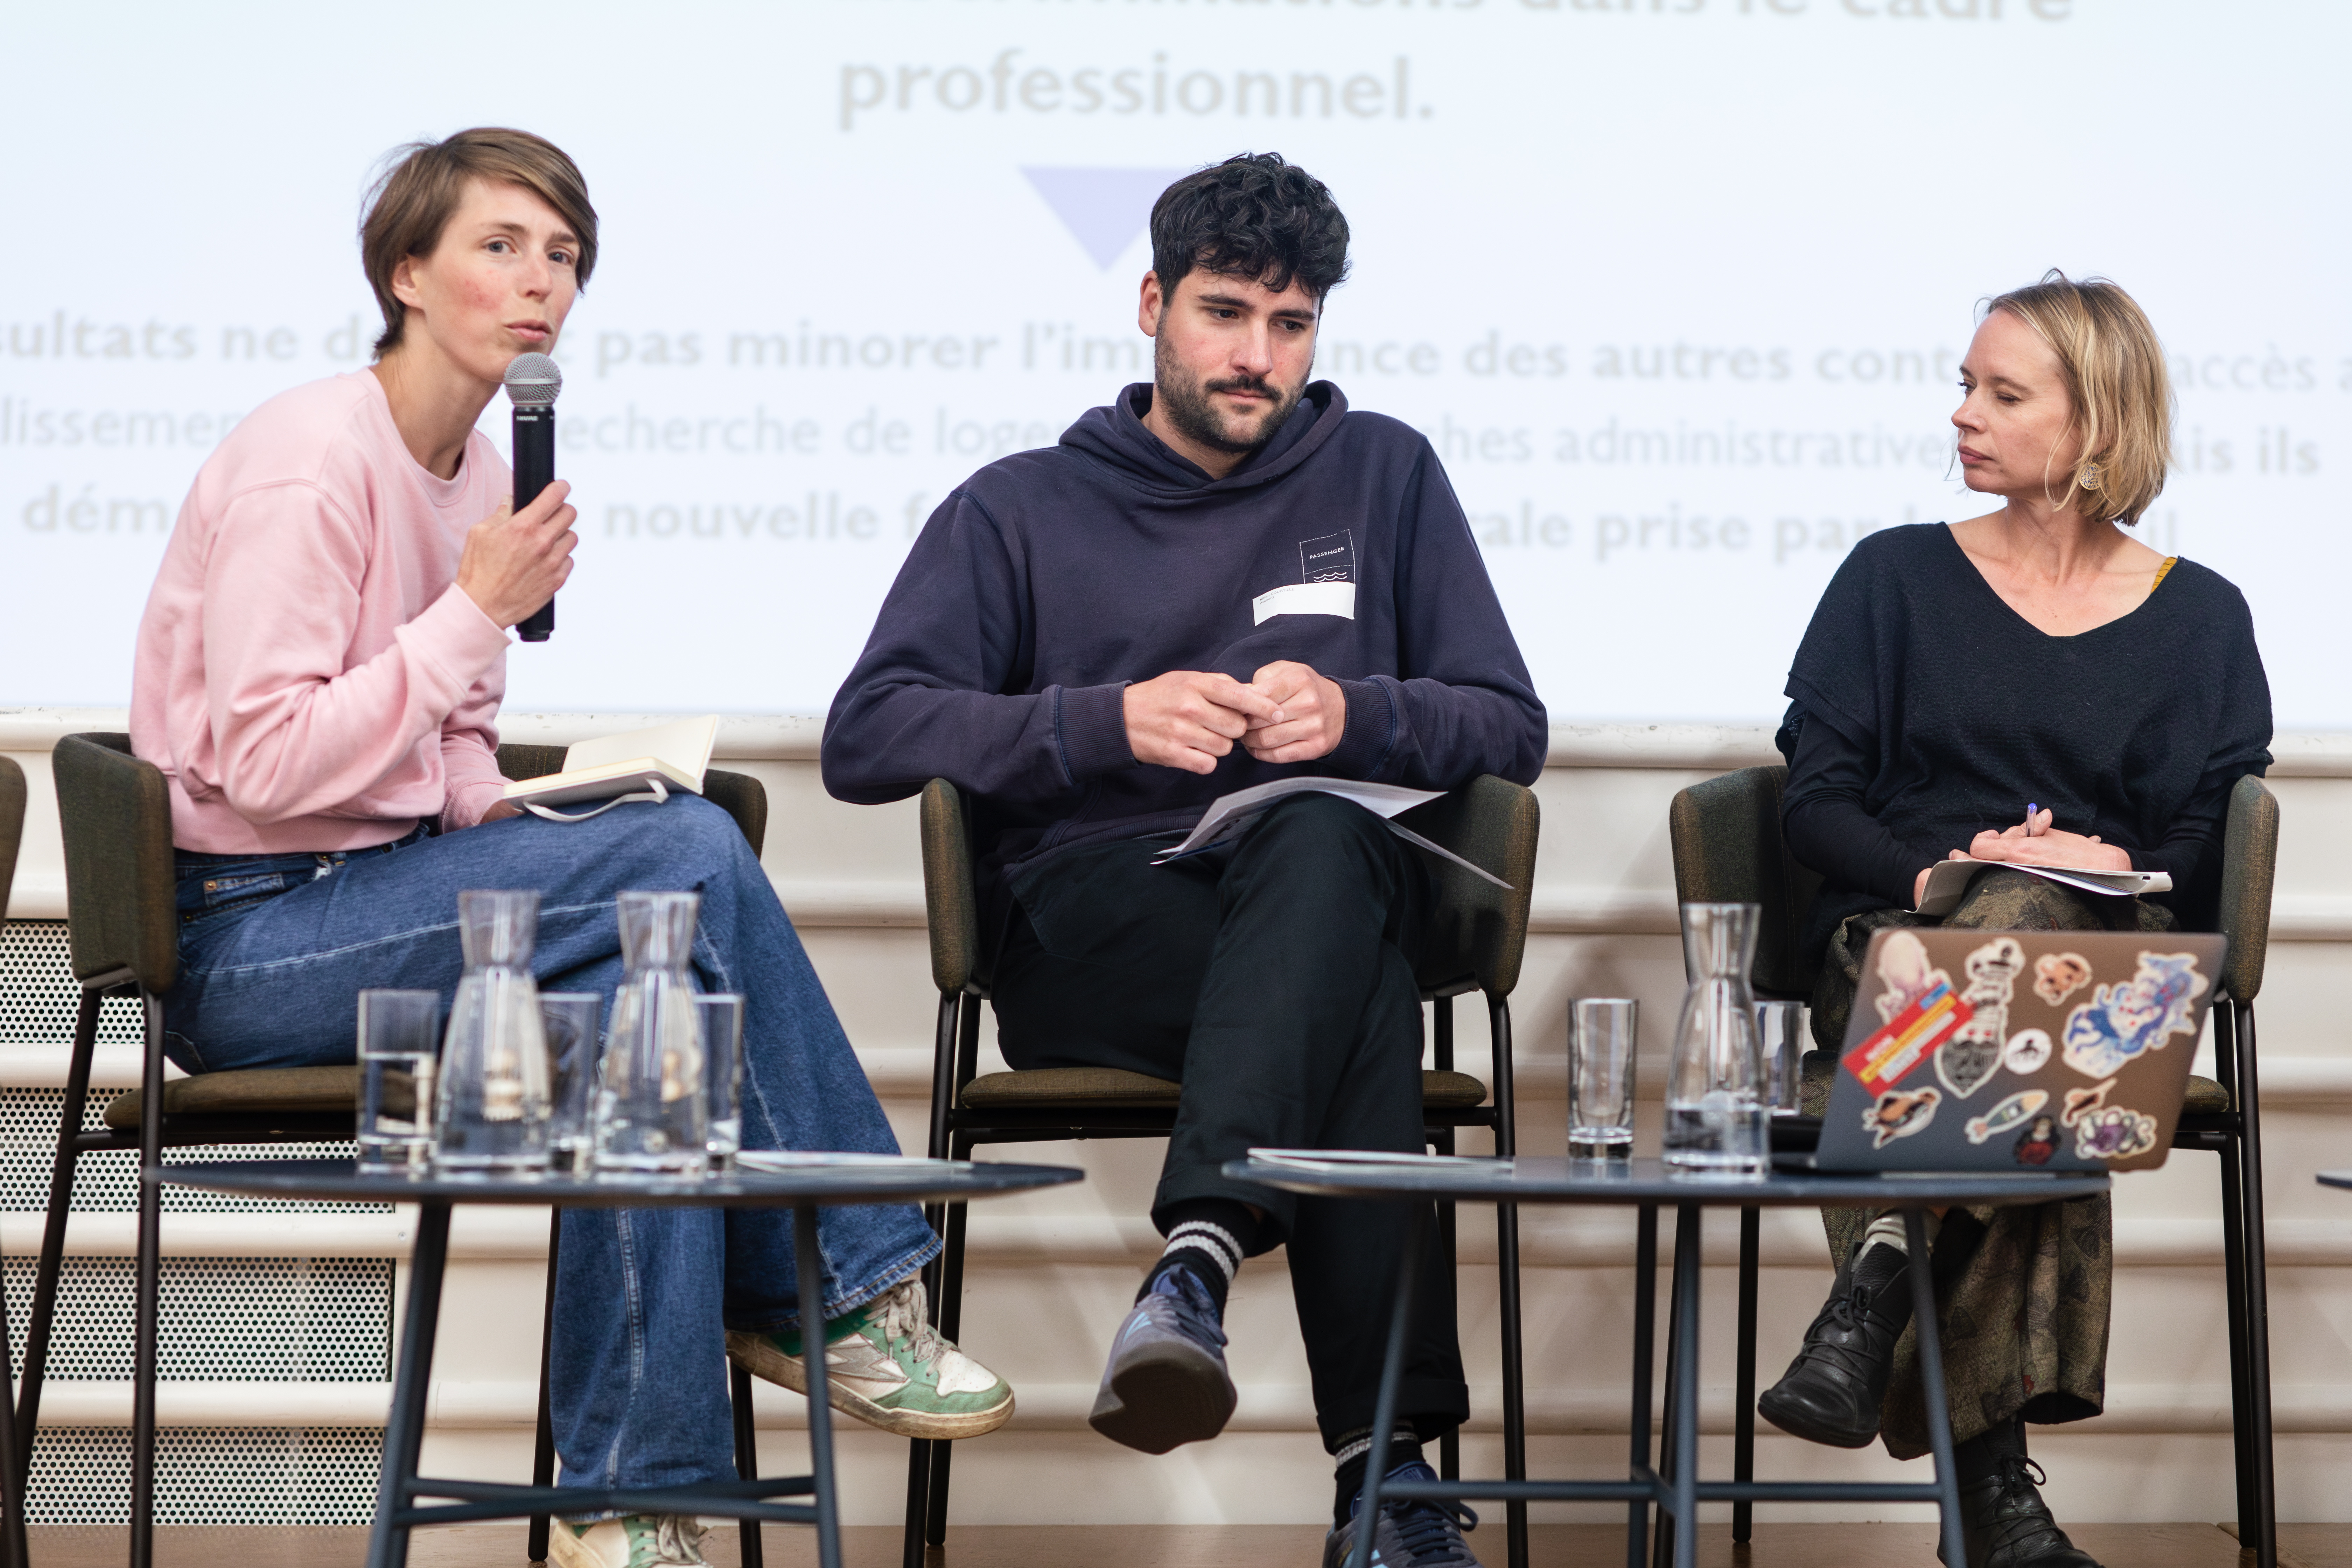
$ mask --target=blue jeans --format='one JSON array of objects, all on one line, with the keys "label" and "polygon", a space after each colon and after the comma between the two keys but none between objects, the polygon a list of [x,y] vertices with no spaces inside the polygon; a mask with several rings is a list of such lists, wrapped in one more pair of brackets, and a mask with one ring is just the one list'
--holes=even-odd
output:
[{"label": "blue jeans", "polygon": [[[697,890],[703,896],[693,963],[703,989],[745,994],[744,1148],[898,1152],[895,1138],[771,884],[730,817],[705,800],[681,795],[664,805],[629,804],[583,822],[559,824],[528,816],[363,851],[251,858],[179,856],[180,977],[165,999],[166,1053],[189,1072],[351,1062],[356,1056],[356,993],[371,986],[433,989],[450,998],[462,971],[456,898],[462,889],[536,889],[541,896],[534,973],[542,990],[611,995],[622,976],[614,897],[621,889]],[[733,1475],[723,1331],[783,1330],[799,1320],[788,1211],[567,1210],[563,1221],[551,1371],[555,1436],[567,1486],[691,1485]],[[909,1277],[939,1251],[939,1241],[912,1205],[831,1209],[820,1217],[824,1317],[838,1317]]]}]

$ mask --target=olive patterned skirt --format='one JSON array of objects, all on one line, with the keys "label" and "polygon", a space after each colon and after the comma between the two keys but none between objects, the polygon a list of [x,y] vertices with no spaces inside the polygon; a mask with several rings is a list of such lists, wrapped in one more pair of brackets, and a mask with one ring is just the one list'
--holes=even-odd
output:
[{"label": "olive patterned skirt", "polygon": [[[2103,1408],[2112,1291],[2112,1197],[2104,1194],[2038,1205],[1948,1210],[1931,1251],[1953,1438],[1960,1443],[2018,1417],[2043,1425],[2096,1416]],[[1939,921],[1885,908],[1848,918],[1832,937],[1812,1002],[1815,1050],[1805,1060],[1804,1110],[1823,1114],[1835,1061],[1859,988],[1864,952],[1874,931],[1901,925],[1995,930],[2177,930],[2172,912],[2154,904],[2088,896],[2024,872],[2000,871],[1980,876],[1960,905]],[[1882,1415],[1884,1442],[1896,1458],[1916,1458],[1930,1449],[1919,1378],[1916,1321],[1899,1340]],[[1864,1209],[1831,1209],[1822,1211],[1832,1264],[1842,1266],[1874,1215]]]}]

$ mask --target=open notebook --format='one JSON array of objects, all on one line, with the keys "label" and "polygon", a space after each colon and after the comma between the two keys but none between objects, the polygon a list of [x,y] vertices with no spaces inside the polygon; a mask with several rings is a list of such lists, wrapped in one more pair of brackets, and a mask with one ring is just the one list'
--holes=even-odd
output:
[{"label": "open notebook", "polygon": [[[503,797],[551,820],[583,820],[625,801],[664,801],[672,790],[700,795],[715,742],[718,715],[706,716],[576,743],[569,748],[562,773],[508,784]],[[555,812],[552,806],[593,801],[606,803],[593,811],[572,814]]]}]

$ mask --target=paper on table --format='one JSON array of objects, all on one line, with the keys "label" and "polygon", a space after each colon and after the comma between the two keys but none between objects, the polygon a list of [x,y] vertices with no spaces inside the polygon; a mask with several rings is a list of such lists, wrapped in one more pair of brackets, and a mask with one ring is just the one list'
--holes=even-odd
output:
[{"label": "paper on table", "polygon": [[888,1171],[927,1171],[953,1169],[956,1162],[909,1156],[870,1153],[783,1151],[741,1151],[737,1156],[738,1164],[747,1169],[779,1172],[820,1168],[851,1168]]},{"label": "paper on table", "polygon": [[2173,884],[2168,873],[2108,870],[2104,868],[2041,866],[1966,858],[1938,862],[1930,871],[1927,888],[1915,913],[1934,917],[1947,914],[1958,905],[1975,879],[1990,868],[2005,868],[2026,872],[2080,890],[2109,896],[2128,897],[2169,891]]},{"label": "paper on table", "polygon": [[[1444,792],[1412,789],[1402,786],[1319,776],[1298,776],[1276,781],[1229,794],[1213,803],[1186,839],[1151,862],[1156,866],[1227,841],[1279,800],[1300,793],[1324,793],[1346,799],[1386,820],[1413,806],[1439,798]],[[1390,831],[1418,847],[1461,866],[1485,879],[1507,889],[1510,885],[1463,858],[1389,819]]]},{"label": "paper on table", "polygon": [[1513,1167],[1510,1160],[1493,1157],[1414,1153],[1377,1151],[1253,1148],[1246,1151],[1250,1160],[1285,1169],[1321,1174],[1339,1173],[1368,1169],[1422,1169],[1509,1174]]}]

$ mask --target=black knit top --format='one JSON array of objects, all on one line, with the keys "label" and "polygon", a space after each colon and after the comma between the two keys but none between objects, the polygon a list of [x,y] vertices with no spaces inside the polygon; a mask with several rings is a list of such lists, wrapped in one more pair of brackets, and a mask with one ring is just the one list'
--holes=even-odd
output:
[{"label": "black knit top", "polygon": [[1910,907],[1916,873],[1987,830],[2020,823],[2030,802],[2053,813],[2053,828],[2098,837],[2130,852],[2135,868],[2170,872],[2175,891],[2160,897],[2191,929],[2211,926],[2229,793],[2239,778],[2268,768],[2272,721],[2268,687],[2243,595],[2221,576],[2186,559],[2174,561],[2141,606],[2118,619],[2070,637],[2043,634],[2000,599],[1942,523],[1885,529],[1858,542],[1827,587],[1794,659],[1785,693],[1792,700],[1777,742],[1791,765],[1782,819],[1791,853],[1826,879],[1801,941],[1802,960],[1812,968],[1842,920],[1874,907]]}]

